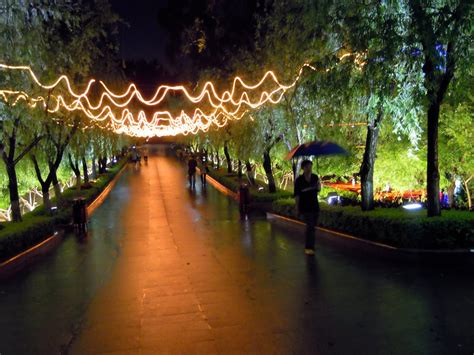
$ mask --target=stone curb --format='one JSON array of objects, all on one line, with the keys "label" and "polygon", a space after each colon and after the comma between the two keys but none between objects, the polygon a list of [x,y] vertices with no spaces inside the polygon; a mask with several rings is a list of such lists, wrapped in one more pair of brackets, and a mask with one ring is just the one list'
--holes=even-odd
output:
[{"label": "stone curb", "polygon": [[[382,256],[392,256],[398,258],[413,259],[442,257],[457,258],[461,257],[461,260],[470,259],[474,262],[474,249],[458,249],[448,250],[426,249],[400,248],[380,243],[371,241],[321,227],[315,227],[319,230],[327,233],[325,234],[319,234],[317,238],[323,238],[332,242],[340,242],[337,244],[343,244],[347,247],[357,247],[366,251],[379,253],[383,251]],[[294,227],[304,228],[305,224],[301,221],[276,214],[267,212],[267,219],[280,223],[293,226]]]},{"label": "stone curb", "polygon": [[208,174],[207,173],[206,180],[208,181],[218,190],[228,196],[234,199],[234,200],[238,200],[238,194],[234,192],[219,182],[211,176]]}]

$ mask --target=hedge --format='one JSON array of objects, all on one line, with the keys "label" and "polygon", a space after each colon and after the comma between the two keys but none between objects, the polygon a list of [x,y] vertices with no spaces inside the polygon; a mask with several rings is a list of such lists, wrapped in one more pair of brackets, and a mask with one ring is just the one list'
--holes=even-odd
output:
[{"label": "hedge", "polygon": [[[282,190],[278,190],[274,193],[254,191],[256,190],[252,189],[250,191],[251,198],[251,202],[256,203],[270,203],[274,201],[279,199],[291,197],[292,193]],[[240,185],[240,183],[236,174],[225,174],[217,170],[211,169],[208,172],[208,176],[209,175],[223,185],[234,192],[238,192]]]},{"label": "hedge", "polygon": [[[368,212],[361,211],[360,207],[343,206],[329,206],[321,203],[321,208],[318,225],[338,231],[347,233],[364,239],[402,248],[431,249],[474,249],[474,213],[466,211],[455,211],[451,210],[443,211],[442,217],[435,217],[427,218],[425,210],[415,211],[406,211],[400,208],[381,208]],[[273,201],[272,208],[274,213],[296,219],[295,212],[295,202],[292,198]]]},{"label": "hedge", "polygon": [[[78,191],[74,187],[66,190],[62,193],[63,202],[57,214],[51,216],[46,214],[45,207],[41,205],[31,212],[24,214],[22,222],[4,222],[0,224],[0,262],[4,261],[18,254],[43,241],[53,234],[55,230],[58,226],[68,224],[71,222],[73,199],[79,196],[83,197],[88,204],[95,199],[115,176],[125,164],[127,160],[123,159],[106,173],[101,175],[96,181],[92,183],[90,188]],[[51,201],[55,204],[55,198]]]}]

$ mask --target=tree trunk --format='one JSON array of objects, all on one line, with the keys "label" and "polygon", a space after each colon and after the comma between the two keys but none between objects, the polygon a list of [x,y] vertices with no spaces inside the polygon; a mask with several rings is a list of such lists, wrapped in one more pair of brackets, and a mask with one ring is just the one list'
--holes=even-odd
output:
[{"label": "tree trunk", "polygon": [[99,158],[99,174],[103,174],[107,172],[107,157],[105,156]]},{"label": "tree trunk", "polygon": [[22,220],[21,213],[19,197],[17,176],[15,166],[12,162],[12,164],[6,164],[6,168],[9,181],[9,190],[11,209],[12,215],[12,219],[14,222],[18,222]]},{"label": "tree trunk", "polygon": [[246,166],[247,176],[249,180],[251,185],[253,186],[255,185],[255,181],[254,177],[252,173],[252,167],[249,160],[246,160],[245,164]]},{"label": "tree trunk", "polygon": [[73,160],[71,154],[68,154],[69,164],[75,175],[76,179],[76,187],[79,192],[81,189],[81,177],[79,165],[78,160],[74,161]]},{"label": "tree trunk", "polygon": [[463,178],[463,182],[465,189],[467,197],[468,209],[470,212],[472,208],[471,196],[469,188],[469,182],[474,176],[474,175],[473,175],[469,177],[469,178],[465,180]]},{"label": "tree trunk", "polygon": [[84,183],[87,184],[89,183],[89,179],[87,163],[86,159],[83,155],[82,160],[83,175]]},{"label": "tree trunk", "polygon": [[53,186],[55,194],[56,202],[58,206],[62,204],[62,196],[61,187],[58,180],[56,170],[52,170],[54,171],[51,171],[51,179]]},{"label": "tree trunk", "polygon": [[227,164],[227,170],[228,174],[231,174],[232,172],[232,164],[231,159],[229,154],[227,145],[224,145],[224,152]]},{"label": "tree trunk", "polygon": [[275,193],[276,191],[276,186],[272,170],[271,163],[270,151],[271,150],[267,149],[264,151],[263,158],[263,165],[268,181],[268,188],[270,193]]},{"label": "tree trunk", "polygon": [[103,173],[102,168],[102,158],[100,155],[97,160],[98,169],[98,173],[99,175]]},{"label": "tree trunk", "polygon": [[241,179],[242,177],[242,163],[240,159],[238,161],[238,178]]},{"label": "tree trunk", "polygon": [[220,159],[219,154],[217,149],[216,151],[216,159],[217,169],[221,168],[220,167]]},{"label": "tree trunk", "polygon": [[455,179],[454,181],[452,177],[450,183],[450,185],[447,191],[448,195],[449,207],[452,208],[454,208],[454,197],[455,183]]},{"label": "tree trunk", "polygon": [[300,156],[296,158],[296,161],[293,160],[292,165],[292,167],[294,180],[295,182],[297,177],[298,177],[301,170],[301,164],[303,160],[304,159]]},{"label": "tree trunk", "polygon": [[104,173],[103,168],[103,158],[99,156],[98,161],[98,171],[99,175]]},{"label": "tree trunk", "polygon": [[41,186],[41,190],[43,195],[43,204],[45,208],[46,213],[51,213],[51,209],[52,205],[51,203],[49,189],[50,191],[51,182],[51,178],[49,173],[48,176],[45,181],[43,180],[40,168],[37,160],[35,155],[33,154],[32,153],[31,157],[34,167],[37,179]]},{"label": "tree trunk", "polygon": [[52,212],[51,211],[52,206],[50,198],[49,187],[45,187],[44,190],[42,187],[43,200],[43,204],[45,208],[45,210],[48,214]]},{"label": "tree trunk", "polygon": [[97,177],[97,171],[96,158],[94,154],[92,157],[92,179],[94,179],[94,181]]},{"label": "tree trunk", "polygon": [[427,136],[428,140],[427,147],[427,208],[428,217],[439,216],[441,215],[441,210],[439,192],[439,182],[440,180],[438,158],[438,138],[439,112],[440,106],[437,100],[436,100],[430,104],[428,111],[428,127]]},{"label": "tree trunk", "polygon": [[376,151],[379,132],[379,124],[381,120],[381,112],[379,112],[376,120],[367,126],[367,132],[365,149],[360,171],[361,181],[361,209],[364,211],[374,210],[374,200],[373,177],[376,155]]}]

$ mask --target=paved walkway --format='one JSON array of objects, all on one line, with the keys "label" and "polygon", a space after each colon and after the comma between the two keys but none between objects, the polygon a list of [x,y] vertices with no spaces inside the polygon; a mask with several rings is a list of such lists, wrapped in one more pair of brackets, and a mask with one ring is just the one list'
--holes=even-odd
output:
[{"label": "paved walkway", "polygon": [[82,331],[72,347],[72,353],[82,354],[96,352],[125,351],[155,354],[173,352],[210,354],[220,352],[276,353],[291,348],[284,321],[278,310],[256,300],[248,286],[249,276],[255,272],[251,261],[243,257],[239,250],[223,250],[209,242],[209,236],[219,232],[209,220],[194,211],[197,203],[204,203],[183,186],[183,172],[176,162],[166,158],[154,158],[137,172],[137,176],[130,180],[131,199],[123,221],[125,236],[121,248],[121,253],[110,281],[91,304]]},{"label": "paved walkway", "polygon": [[316,258],[303,256],[303,234],[270,224],[262,215],[255,215],[247,222],[240,222],[236,204],[210,186],[202,191],[199,182],[195,193],[186,189],[185,168],[173,159],[159,156],[150,158],[148,165],[136,170],[130,169],[122,176],[108,198],[92,217],[88,237],[84,241],[69,235],[55,252],[23,273],[0,285],[0,351],[1,355],[70,353],[75,354],[115,353],[120,354],[232,354],[471,354],[474,350],[474,271],[467,267],[441,266],[419,266],[375,259],[355,251],[319,243]]}]

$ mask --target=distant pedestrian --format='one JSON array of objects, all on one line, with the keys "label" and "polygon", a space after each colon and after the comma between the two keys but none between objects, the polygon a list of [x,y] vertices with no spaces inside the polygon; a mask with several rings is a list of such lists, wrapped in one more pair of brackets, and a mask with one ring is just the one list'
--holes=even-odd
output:
[{"label": "distant pedestrian", "polygon": [[440,193],[440,202],[441,208],[449,208],[449,199],[448,195],[443,188]]},{"label": "distant pedestrian", "polygon": [[250,201],[250,193],[248,185],[246,183],[242,183],[239,188],[238,196],[239,204],[239,208],[241,219],[243,219],[247,218],[248,214],[249,207]]},{"label": "distant pedestrian", "polygon": [[207,181],[206,182],[208,167],[207,160],[205,156],[202,156],[200,160],[200,174],[201,184],[206,187]]},{"label": "distant pedestrian", "polygon": [[130,158],[131,162],[135,164],[136,163],[138,159],[136,150],[134,149],[132,149],[130,153]]},{"label": "distant pedestrian", "polygon": [[192,154],[188,162],[188,169],[189,187],[191,188],[195,188],[195,178],[196,172],[197,162],[193,155]]},{"label": "distant pedestrian", "polygon": [[301,215],[306,225],[306,232],[305,253],[308,255],[314,255],[315,243],[315,229],[319,214],[319,205],[317,196],[321,188],[319,177],[312,173],[312,163],[309,159],[302,162],[303,174],[298,177],[295,182],[294,194],[296,201],[296,212],[297,216]]}]

